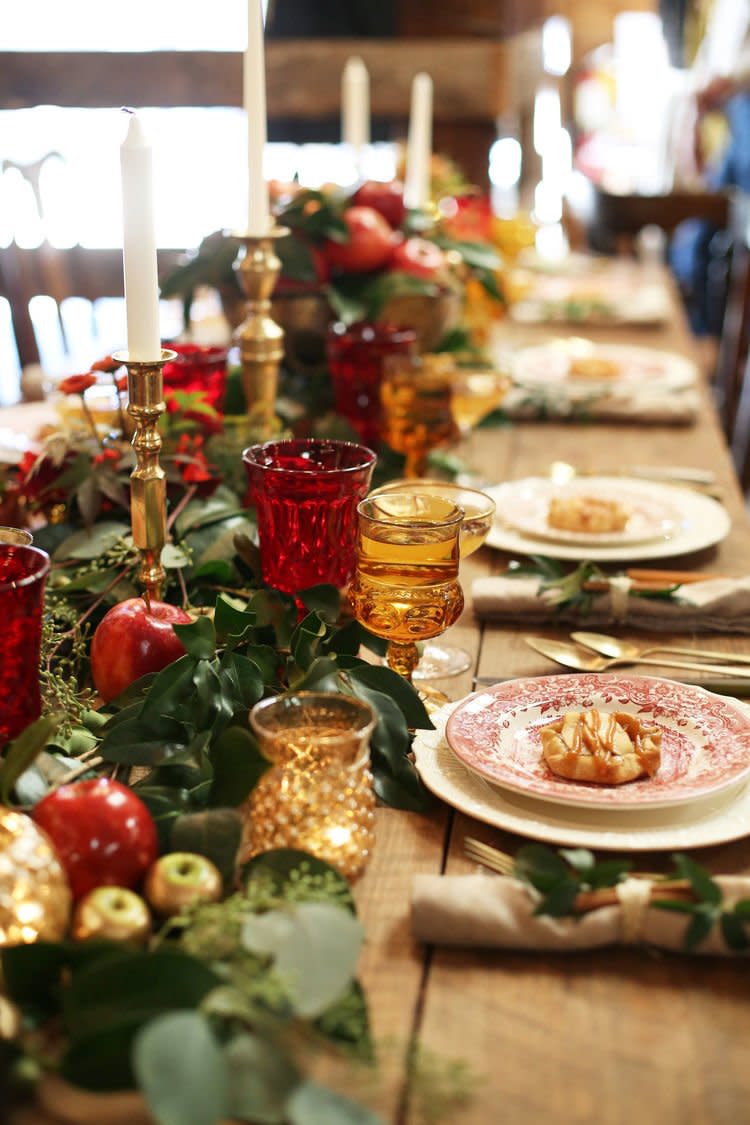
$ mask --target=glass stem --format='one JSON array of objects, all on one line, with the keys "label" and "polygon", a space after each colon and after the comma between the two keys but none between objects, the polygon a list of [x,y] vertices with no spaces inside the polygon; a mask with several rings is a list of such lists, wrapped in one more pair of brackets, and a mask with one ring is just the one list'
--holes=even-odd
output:
[{"label": "glass stem", "polygon": [[415,642],[400,643],[391,641],[388,647],[387,654],[387,663],[390,668],[411,682],[412,674],[419,661],[419,653]]},{"label": "glass stem", "polygon": [[427,451],[421,450],[407,452],[404,467],[404,477],[407,479],[413,479],[425,476],[427,461]]}]

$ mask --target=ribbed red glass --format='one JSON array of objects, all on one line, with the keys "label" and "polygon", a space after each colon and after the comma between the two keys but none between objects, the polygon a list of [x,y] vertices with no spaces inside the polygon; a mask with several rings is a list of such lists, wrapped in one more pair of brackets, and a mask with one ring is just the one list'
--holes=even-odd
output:
[{"label": "ribbed red glass", "polygon": [[0,745],[19,734],[27,725],[39,717],[41,706],[40,699],[39,666],[44,588],[50,565],[49,555],[35,547],[0,542]]},{"label": "ribbed red glass", "polygon": [[416,343],[416,334],[413,329],[384,324],[360,322],[349,326],[339,323],[332,325],[327,333],[327,359],[333,387],[336,411],[347,419],[365,444],[377,446],[380,441],[380,387],[385,357],[392,355],[414,354]]},{"label": "ribbed red glass", "polygon": [[262,574],[267,585],[288,593],[296,593],[311,586],[324,583],[341,587],[347,583],[353,571],[358,504],[368,491],[376,456],[371,449],[354,443],[308,439],[268,442],[245,449],[243,459],[248,476],[250,499],[256,510]]},{"label": "ribbed red glass", "polygon": [[[168,348],[177,353],[177,359],[163,366],[163,379],[165,398],[169,412],[176,412],[180,407],[174,397],[174,392],[192,393],[200,392],[208,404],[221,414],[226,393],[228,349],[224,347],[170,342]],[[187,416],[198,422],[204,430],[211,432],[221,430],[221,420],[211,420],[197,412],[188,412]]]}]

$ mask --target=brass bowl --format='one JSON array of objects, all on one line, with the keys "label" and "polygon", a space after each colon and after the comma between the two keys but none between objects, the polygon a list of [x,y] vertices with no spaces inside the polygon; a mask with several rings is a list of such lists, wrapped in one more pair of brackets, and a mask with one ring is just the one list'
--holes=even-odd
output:
[{"label": "brass bowl", "polygon": [[285,364],[292,371],[299,374],[312,374],[326,371],[326,335],[328,327],[335,318],[332,308],[322,293],[307,293],[277,294],[272,298],[271,317],[283,328],[285,335],[284,342]]},{"label": "brass bowl", "polygon": [[435,295],[423,294],[406,294],[391,298],[386,302],[377,319],[380,323],[384,322],[414,329],[417,335],[417,349],[419,353],[432,352],[444,337],[457,326],[460,320],[462,304],[460,293],[445,288]]}]

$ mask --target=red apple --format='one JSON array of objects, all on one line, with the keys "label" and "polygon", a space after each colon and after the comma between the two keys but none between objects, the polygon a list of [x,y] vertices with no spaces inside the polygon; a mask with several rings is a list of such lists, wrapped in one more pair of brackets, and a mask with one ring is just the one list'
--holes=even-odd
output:
[{"label": "red apple", "polygon": [[396,229],[400,227],[404,219],[406,211],[403,199],[403,185],[399,180],[386,182],[366,181],[358,189],[352,199],[355,204],[372,208],[382,215],[392,228]]},{"label": "red apple", "polygon": [[333,270],[345,273],[363,273],[375,270],[386,264],[391,254],[393,233],[392,229],[383,217],[371,207],[354,206],[346,209],[342,217],[349,230],[349,241],[342,243],[327,240],[325,244],[325,256],[329,267]]},{"label": "red apple", "polygon": [[91,663],[94,685],[105,703],[115,698],[136,680],[149,673],[157,672],[183,655],[185,650],[173,628],[172,624],[190,624],[192,620],[184,610],[169,604],[151,600],[150,607],[143,598],[132,598],[119,603],[108,611],[95,631],[91,647]]},{"label": "red apple", "polygon": [[68,877],[74,898],[79,899],[97,886],[112,885],[129,888],[135,886],[159,854],[156,828],[147,807],[131,789],[106,777],[64,784],[43,798],[34,808],[33,819],[50,837],[57,855]]},{"label": "red apple", "polygon": [[420,237],[412,237],[396,244],[393,248],[390,258],[390,266],[393,270],[407,273],[429,280],[436,279],[438,274],[444,269],[446,262],[445,254],[436,244]]}]

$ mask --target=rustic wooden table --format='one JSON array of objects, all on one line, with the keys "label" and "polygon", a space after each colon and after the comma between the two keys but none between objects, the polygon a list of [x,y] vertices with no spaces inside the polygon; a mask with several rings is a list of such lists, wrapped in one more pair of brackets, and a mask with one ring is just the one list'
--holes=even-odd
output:
[{"label": "rustic wooden table", "polygon": [[[381,1044],[382,1063],[373,1100],[386,1121],[406,1125],[431,1120],[419,1103],[419,1083],[406,1078],[405,1055],[414,1036],[437,1069],[429,1097],[436,1098],[435,1077],[453,1059],[467,1062],[474,1076],[475,1097],[468,1108],[449,1117],[450,1125],[534,1125],[622,1125],[636,1119],[640,1125],[731,1125],[750,1120],[750,1080],[745,1037],[750,1034],[750,984],[746,962],[658,955],[638,950],[598,951],[565,956],[446,950],[421,946],[411,938],[409,921],[412,878],[417,873],[462,872],[474,869],[461,853],[467,833],[514,853],[524,840],[477,823],[437,802],[430,816],[380,809],[375,855],[356,892],[368,938],[361,963],[361,978],[369,998],[374,1035]],[[468,458],[483,475],[499,481],[546,472],[553,458],[603,472],[633,464],[691,465],[715,470],[733,521],[732,534],[719,546],[673,563],[680,567],[739,575],[748,572],[750,529],[725,444],[706,390],[704,410],[693,427],[526,423],[473,435]],[[547,674],[558,669],[523,645],[521,627],[479,627],[468,604],[450,639],[475,653],[475,669],[449,684],[456,700],[470,691],[472,671],[501,678]],[[671,320],[661,328],[598,331],[599,337],[695,354],[677,303]],[[750,843],[740,842],[699,852],[700,861],[714,871],[741,871],[750,866]],[[462,564],[462,580],[467,593],[475,576],[500,570],[507,559],[485,547]],[[694,642],[731,651],[747,647],[747,640],[703,635]],[[58,1120],[35,1111],[18,1119],[18,1125],[51,1125]],[[541,338],[549,329],[518,332],[519,338]],[[659,861],[636,857],[642,867]]]},{"label": "rustic wooden table", "polygon": [[[473,867],[462,855],[463,837],[470,834],[513,853],[524,841],[441,806],[429,818],[382,809],[376,853],[357,893],[369,937],[362,964],[363,981],[370,998],[376,1035],[402,1037],[414,1032],[420,1043],[443,1058],[465,1059],[479,1076],[474,1102],[457,1121],[478,1125],[547,1123],[616,1125],[637,1119],[641,1125],[750,1121],[750,1069],[746,1064],[746,1037],[750,1032],[750,985],[746,964],[621,950],[561,956],[421,948],[409,935],[411,877],[417,872],[461,873]],[[733,524],[730,536],[715,548],[662,564],[736,575],[747,573],[750,556],[750,528],[725,443],[706,389],[705,408],[692,428],[530,423],[474,434],[469,457],[475,468],[499,481],[547,472],[553,458],[598,471],[626,468],[630,464],[691,465],[716,471]],[[500,678],[548,674],[558,669],[522,643],[522,627],[479,626],[469,605],[450,639],[476,653],[476,672]],[[599,330],[598,337],[696,355],[677,301],[669,323],[659,328]],[[750,866],[750,843],[746,841],[700,851],[700,861],[714,871],[741,871]],[[461,566],[466,591],[476,575],[501,570],[507,559],[485,547]],[[415,1122],[420,1119],[403,1086],[395,1085],[391,1109],[393,1122]],[[747,640],[710,637],[710,647],[747,652]],[[450,686],[454,699],[471,691],[471,672]],[[641,867],[653,866],[654,858],[637,857]],[[525,328],[514,335],[526,339],[536,335]],[[709,645],[705,634],[694,643]]]}]

